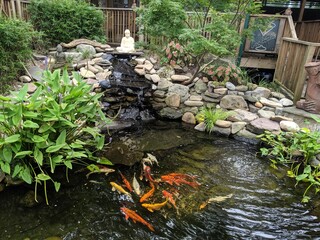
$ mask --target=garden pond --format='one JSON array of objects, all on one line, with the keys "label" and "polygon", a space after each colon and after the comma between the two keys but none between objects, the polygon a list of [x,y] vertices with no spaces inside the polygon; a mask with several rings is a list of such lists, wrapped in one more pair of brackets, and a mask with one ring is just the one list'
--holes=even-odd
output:
[{"label": "garden pond", "polygon": [[[173,186],[160,182],[151,201],[163,202],[161,190],[176,191],[176,203],[178,210],[168,205],[158,211],[150,212],[141,206],[138,195],[132,194],[132,199],[111,190],[110,182],[122,183],[118,170],[105,176],[103,173],[93,174],[86,178],[87,171],[76,171],[69,174],[69,183],[63,185],[57,194],[50,188],[48,195],[50,204],[46,205],[44,200],[41,204],[31,207],[25,207],[20,200],[32,189],[21,186],[8,188],[1,193],[0,202],[1,207],[0,222],[0,239],[63,239],[67,240],[76,239],[90,240],[107,239],[220,239],[320,239],[319,211],[312,203],[304,204],[300,203],[303,190],[294,186],[295,181],[286,177],[285,169],[275,170],[271,168],[269,162],[256,156],[257,146],[234,140],[194,131],[192,127],[175,122],[156,121],[148,124],[137,125],[130,129],[115,134],[111,142],[115,143],[124,139],[131,139],[132,145],[139,144],[144,153],[150,153],[157,157],[159,164],[151,166],[152,177],[156,179],[162,175],[174,172],[194,175],[201,185],[195,189],[187,185]],[[131,182],[135,173],[142,189],[146,192],[150,189],[147,183],[139,180],[141,164],[137,163],[131,166],[115,165]],[[155,228],[153,232],[139,222],[135,223],[130,219],[127,221],[119,209],[124,206],[135,211]],[[211,198],[216,199],[200,210],[200,205]]]}]

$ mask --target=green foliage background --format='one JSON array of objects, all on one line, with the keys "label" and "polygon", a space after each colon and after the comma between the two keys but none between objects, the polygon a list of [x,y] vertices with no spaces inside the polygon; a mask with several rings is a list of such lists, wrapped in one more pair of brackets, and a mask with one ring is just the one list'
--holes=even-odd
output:
[{"label": "green foliage background", "polygon": [[1,87],[0,92],[5,92],[9,83],[16,78],[23,69],[23,63],[32,57],[32,43],[34,38],[37,34],[33,29],[31,24],[23,21],[11,19],[0,17],[0,83]]},{"label": "green foliage background", "polygon": [[98,41],[103,43],[106,41],[103,29],[104,17],[102,11],[96,9],[83,0],[32,0],[28,10],[30,13],[30,19],[36,30],[43,32],[45,37],[49,44],[56,45],[62,42],[67,43],[75,39],[81,38],[85,38]]}]

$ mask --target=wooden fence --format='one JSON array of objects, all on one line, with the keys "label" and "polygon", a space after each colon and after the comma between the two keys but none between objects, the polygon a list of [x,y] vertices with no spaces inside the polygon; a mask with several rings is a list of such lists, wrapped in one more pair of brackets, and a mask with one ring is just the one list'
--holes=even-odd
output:
[{"label": "wooden fence", "polygon": [[[305,41],[311,42],[320,43],[320,20],[315,20],[313,21],[297,22],[296,25],[296,31],[299,39]],[[318,47],[316,51],[316,53],[319,57],[320,53],[320,47]]]},{"label": "wooden fence", "polygon": [[307,75],[304,66],[306,63],[311,62],[315,53],[316,47],[320,47],[320,43],[313,43],[296,39],[284,37],[281,44],[280,50],[278,56],[274,77],[274,81],[278,83],[289,92],[292,96],[294,102],[298,101],[301,97],[301,96]]},{"label": "wooden fence", "polygon": [[6,16],[10,18],[16,18],[24,20],[28,20],[29,18],[27,7],[30,2],[26,0],[0,0],[0,16],[2,15]]}]

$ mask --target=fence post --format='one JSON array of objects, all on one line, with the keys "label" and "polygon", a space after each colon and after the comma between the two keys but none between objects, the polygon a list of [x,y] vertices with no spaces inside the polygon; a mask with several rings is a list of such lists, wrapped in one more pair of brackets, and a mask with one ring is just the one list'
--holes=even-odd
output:
[{"label": "fence post", "polygon": [[21,4],[21,0],[16,0],[17,6],[17,11],[19,19],[23,20],[22,19],[22,13]]}]

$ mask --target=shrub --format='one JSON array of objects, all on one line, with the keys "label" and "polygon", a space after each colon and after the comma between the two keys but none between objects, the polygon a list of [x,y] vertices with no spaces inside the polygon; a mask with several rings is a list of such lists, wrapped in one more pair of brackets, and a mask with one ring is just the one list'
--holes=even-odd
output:
[{"label": "shrub", "polygon": [[34,181],[36,189],[38,184],[43,184],[46,190],[46,181],[52,181],[57,192],[60,187],[60,183],[54,180],[54,174],[57,166],[61,166],[66,169],[72,169],[73,163],[90,164],[86,161],[102,164],[111,164],[108,160],[95,157],[93,152],[97,149],[102,149],[104,145],[104,136],[99,134],[99,130],[94,124],[97,120],[97,115],[106,122],[108,121],[102,112],[99,103],[100,94],[93,94],[91,91],[91,86],[85,83],[78,74],[74,73],[72,81],[65,70],[61,76],[59,69],[54,72],[45,72],[43,82],[37,82],[38,88],[32,96],[27,95],[27,84],[18,93],[12,93],[12,97],[8,97],[0,96],[2,104],[0,119],[0,168],[3,172],[12,176],[12,178],[21,179],[30,185]]},{"label": "shrub", "polygon": [[267,146],[260,149],[262,156],[268,157],[272,162],[271,166],[275,168],[277,164],[289,165],[291,169],[286,172],[288,176],[296,179],[297,184],[302,181],[308,183],[309,185],[304,192],[302,202],[309,202],[310,197],[306,195],[309,189],[313,186],[315,189],[316,193],[320,191],[320,164],[314,164],[315,156],[320,153],[320,131],[311,132],[309,129],[303,128],[299,132],[293,133],[282,132],[279,134],[274,134],[270,132],[266,132],[263,134],[258,136]]},{"label": "shrub", "polygon": [[96,9],[92,6],[82,0],[79,1],[75,0],[32,0],[28,9],[31,16],[31,21],[37,30],[44,32],[47,41],[51,44],[55,45],[64,42],[69,42],[78,38],[85,38],[105,42],[105,35],[103,31],[103,27],[104,17],[102,11]]},{"label": "shrub", "polygon": [[164,62],[168,63],[173,66],[177,64],[177,65],[186,66],[190,63],[191,60],[190,55],[189,55],[184,51],[184,47],[180,44],[177,42],[172,41],[166,46],[165,51],[165,57],[163,61]]},{"label": "shrub", "polygon": [[232,64],[225,66],[221,65],[215,66],[217,65],[208,65],[204,70],[204,71],[213,81],[224,82],[231,82],[238,85],[239,84],[242,82],[242,76],[243,74],[240,68]]},{"label": "shrub", "polygon": [[0,79],[0,83],[2,87],[0,91],[3,93],[7,88],[6,85],[16,78],[23,69],[23,64],[32,57],[32,40],[37,34],[33,29],[31,24],[18,20],[9,19],[0,17]]}]

